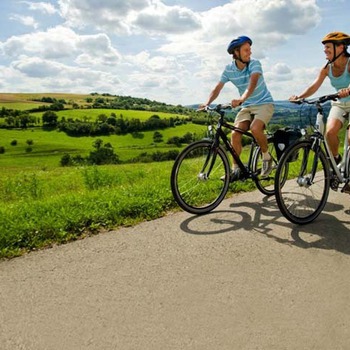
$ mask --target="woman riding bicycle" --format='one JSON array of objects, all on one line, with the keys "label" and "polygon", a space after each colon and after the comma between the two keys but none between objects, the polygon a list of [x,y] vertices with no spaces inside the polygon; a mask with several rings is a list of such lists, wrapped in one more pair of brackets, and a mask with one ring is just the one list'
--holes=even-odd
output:
[{"label": "woman riding bicycle", "polygon": [[[338,164],[341,160],[341,156],[338,152],[339,144],[338,134],[344,123],[345,123],[344,114],[350,111],[350,55],[347,51],[347,48],[350,44],[350,36],[341,32],[333,32],[328,34],[323,38],[322,43],[324,46],[324,51],[328,62],[321,70],[317,78],[304,92],[299,95],[292,95],[289,100],[292,101],[299,99],[306,98],[314,94],[320,87],[323,83],[326,77],[330,78],[331,85],[335,88],[341,100],[336,101],[332,101],[332,106],[328,118],[326,128],[326,137],[331,151]],[[348,135],[349,139],[350,142],[350,135]]]},{"label": "woman riding bicycle", "polygon": [[[272,96],[266,86],[261,65],[259,61],[255,59],[251,59],[251,50],[252,40],[246,36],[240,36],[231,41],[227,49],[228,53],[233,56],[233,62],[227,66],[221,76],[220,80],[210,94],[207,102],[201,106],[209,106],[219,95],[225,84],[230,81],[238,88],[240,95],[240,99],[233,99],[231,102],[232,107],[236,107],[242,105],[242,108],[236,116],[235,125],[246,131],[250,128],[251,131],[262,150],[263,162],[261,176],[265,177],[269,175],[272,169],[272,160],[268,150],[268,145],[266,136],[264,130],[273,115],[274,109]],[[232,146],[239,155],[242,149],[242,134],[233,130],[231,138]],[[233,169],[230,177],[230,181],[234,181],[240,179],[241,171],[237,164],[233,163]]]}]

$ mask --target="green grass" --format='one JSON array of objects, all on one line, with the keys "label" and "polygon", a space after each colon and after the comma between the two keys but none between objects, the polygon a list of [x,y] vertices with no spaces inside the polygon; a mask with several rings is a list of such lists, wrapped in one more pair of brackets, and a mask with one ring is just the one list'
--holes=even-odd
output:
[{"label": "green grass", "polygon": [[[167,145],[165,141],[174,136],[182,136],[189,132],[202,136],[206,126],[189,124],[158,131],[163,135],[163,142],[155,144],[153,140],[154,131],[140,133],[135,137],[130,134],[98,137],[69,137],[64,133],[56,131],[46,131],[38,127],[25,130],[12,130],[0,129],[0,146],[5,147],[5,153],[0,155],[0,259],[18,256],[29,251],[75,240],[98,232],[102,229],[109,229],[127,225],[132,225],[144,220],[150,220],[160,217],[170,211],[179,209],[172,196],[170,188],[170,174],[173,162],[138,164],[127,164],[93,167],[60,167],[59,162],[64,153],[86,157],[93,148],[94,141],[98,138],[110,143],[121,160],[127,161],[138,156],[142,153],[166,152],[172,149],[182,150],[173,145]],[[34,108],[31,99],[46,96],[78,101],[83,105],[86,95],[46,94],[0,94],[0,107],[23,109]],[[122,110],[106,110],[79,109],[59,112],[59,116],[83,119],[86,115],[93,120],[100,114],[109,115],[114,112],[118,117],[121,113],[124,118],[138,118],[144,120],[155,114],[162,118],[175,116],[168,113]],[[28,140],[32,140],[31,151],[28,153]],[[17,140],[17,146],[10,145],[13,140]],[[242,189],[233,188],[234,192]]]},{"label": "green grass", "polygon": [[151,220],[162,215],[167,211],[175,207],[170,190],[169,185],[171,162],[166,163],[110,166],[43,170],[28,170],[20,172],[15,175],[7,171],[7,176],[2,173],[0,191],[0,258],[17,256],[27,251],[73,240],[95,232],[102,228],[110,228],[122,225],[130,225],[145,220]]},{"label": "green grass", "polygon": [[[11,258],[32,250],[48,247],[54,244],[61,244],[84,237],[98,232],[102,229],[108,229],[135,224],[145,220],[152,220],[161,216],[170,211],[179,209],[174,200],[170,188],[170,175],[173,162],[164,162],[160,163],[85,167],[75,168],[56,168],[40,170],[28,168],[19,172],[8,168],[1,174],[0,191],[0,258]],[[231,187],[232,191],[250,190],[256,187],[252,182],[247,182],[245,189],[235,184]]]}]

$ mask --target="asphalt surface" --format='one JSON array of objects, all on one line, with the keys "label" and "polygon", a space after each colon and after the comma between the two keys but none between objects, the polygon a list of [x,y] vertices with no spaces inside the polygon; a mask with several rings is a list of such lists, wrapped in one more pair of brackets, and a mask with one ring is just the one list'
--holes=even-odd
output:
[{"label": "asphalt surface", "polygon": [[236,195],[222,203],[217,210],[205,216],[194,216],[184,212],[173,213],[161,219],[100,234],[83,240],[26,255],[22,257],[0,262],[0,350],[47,350],[114,349],[129,350],[206,349],[210,350],[227,349],[249,350],[258,349],[312,349],[323,350],[350,349],[350,195],[331,193],[326,209],[315,222],[306,226],[297,226],[290,223],[280,214],[274,198],[266,198],[258,192]]}]

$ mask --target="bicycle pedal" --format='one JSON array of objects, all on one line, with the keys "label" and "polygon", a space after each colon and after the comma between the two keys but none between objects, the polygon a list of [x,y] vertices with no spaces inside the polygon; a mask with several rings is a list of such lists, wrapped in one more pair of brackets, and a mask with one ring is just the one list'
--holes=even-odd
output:
[{"label": "bicycle pedal", "polygon": [[337,178],[332,178],[330,184],[331,189],[335,191],[337,191],[339,186],[339,180],[335,179]]},{"label": "bicycle pedal", "polygon": [[350,185],[348,182],[347,185],[346,183],[344,187],[343,187],[341,192],[345,193],[350,194]]}]

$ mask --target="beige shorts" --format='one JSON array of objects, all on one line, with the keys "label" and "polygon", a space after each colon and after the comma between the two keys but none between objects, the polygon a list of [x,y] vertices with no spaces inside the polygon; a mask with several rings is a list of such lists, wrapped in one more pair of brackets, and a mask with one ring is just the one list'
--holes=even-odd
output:
[{"label": "beige shorts", "polygon": [[235,119],[235,124],[236,124],[243,121],[253,121],[253,119],[258,119],[264,122],[265,126],[266,126],[271,119],[274,112],[274,104],[270,103],[272,104],[266,104],[258,105],[243,107],[238,113]]},{"label": "beige shorts", "polygon": [[328,118],[333,118],[339,120],[343,125],[347,122],[349,122],[349,120],[345,118],[344,119],[344,114],[350,112],[350,101],[346,102],[334,101],[333,100],[331,104],[332,106],[329,113]]}]

